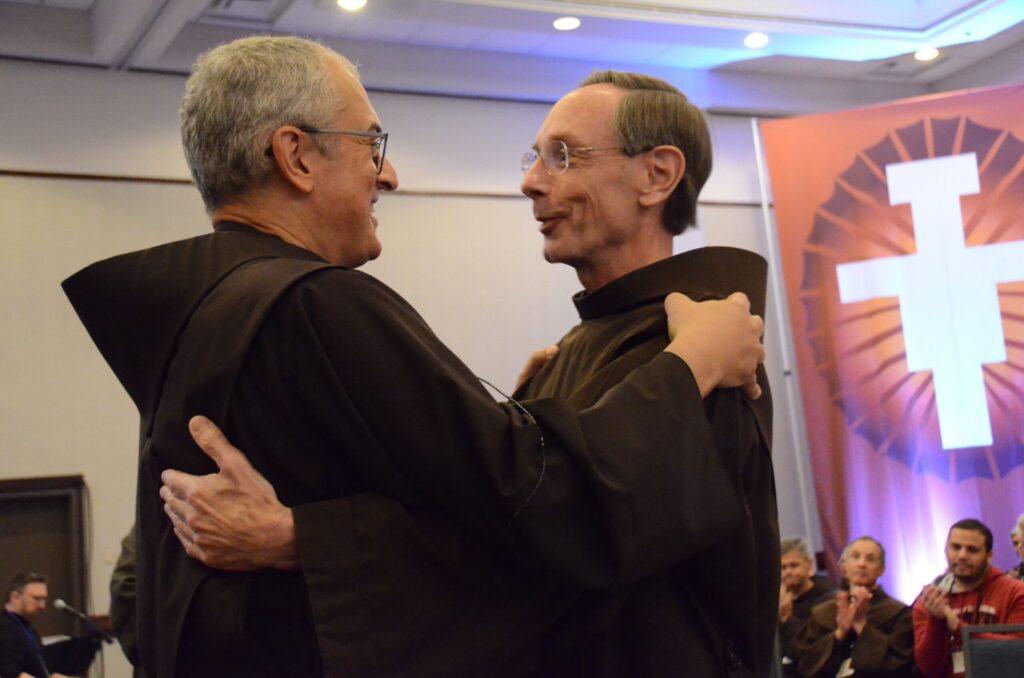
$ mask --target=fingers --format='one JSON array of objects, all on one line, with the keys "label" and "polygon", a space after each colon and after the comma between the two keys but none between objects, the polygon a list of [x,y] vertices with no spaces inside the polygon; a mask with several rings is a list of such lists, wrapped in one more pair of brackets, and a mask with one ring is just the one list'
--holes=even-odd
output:
[{"label": "fingers", "polygon": [[218,468],[223,469],[223,463],[228,451],[234,449],[230,444],[220,429],[211,421],[203,416],[194,416],[188,423],[189,430],[194,440],[201,450],[206,454],[217,464]]},{"label": "fingers", "polygon": [[742,386],[743,393],[750,399],[755,400],[762,396],[762,390],[760,386],[757,382],[757,375],[756,371]]},{"label": "fingers", "polygon": [[693,301],[686,295],[678,292],[673,292],[666,296],[664,303],[666,312],[670,315],[680,312],[684,312],[688,308],[697,303]]},{"label": "fingers", "polygon": [[741,292],[734,292],[727,297],[727,300],[737,304],[741,305],[743,309],[749,312],[750,306],[749,300],[745,293]]},{"label": "fingers", "polygon": [[200,415],[192,418],[189,422],[188,427],[193,439],[203,452],[213,460],[223,474],[232,475],[249,471],[251,467],[243,453],[231,444],[220,429],[209,419]]},{"label": "fingers", "polygon": [[560,347],[556,344],[535,351],[530,355],[526,364],[517,379],[515,388],[518,389],[527,381],[533,377],[536,373],[540,369],[557,354]]}]

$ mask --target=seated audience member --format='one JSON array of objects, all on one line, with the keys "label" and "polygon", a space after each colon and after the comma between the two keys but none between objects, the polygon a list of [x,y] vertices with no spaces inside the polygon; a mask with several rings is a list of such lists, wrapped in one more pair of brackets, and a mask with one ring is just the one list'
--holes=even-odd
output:
[{"label": "seated audience member", "polygon": [[43,659],[41,639],[31,623],[45,609],[48,595],[47,580],[44,575],[28,572],[18,572],[12,579],[8,587],[4,615],[0,616],[0,675],[4,678],[65,678],[60,674],[50,672]]},{"label": "seated audience member", "polygon": [[807,541],[799,537],[784,539],[781,543],[781,580],[779,614],[779,637],[783,676],[797,676],[796,668],[789,645],[804,623],[810,616],[812,608],[836,595],[836,588],[833,582],[826,577],[815,574],[815,561]]},{"label": "seated audience member", "polygon": [[957,521],[950,529],[945,548],[949,571],[924,588],[914,605],[913,614],[915,648],[914,653],[918,668],[928,678],[946,678],[963,675],[964,667],[961,630],[965,625],[1024,623],[1024,583],[1005,576],[998,568],[991,564],[993,537],[988,527],[974,518]]},{"label": "seated audience member", "polygon": [[827,678],[843,678],[854,675],[860,678],[910,676],[913,655],[913,631],[910,607],[887,595],[876,582],[885,570],[885,552],[881,544],[872,537],[865,536],[852,541],[843,552],[840,563],[848,588],[839,592],[835,598],[814,607],[809,618],[800,630],[791,645],[799,676]]},{"label": "seated audience member", "polygon": [[1016,566],[1007,572],[1008,576],[1024,581],[1024,535],[1021,530],[1019,522],[1017,526],[1010,534],[1010,538],[1014,553],[1020,561]]}]

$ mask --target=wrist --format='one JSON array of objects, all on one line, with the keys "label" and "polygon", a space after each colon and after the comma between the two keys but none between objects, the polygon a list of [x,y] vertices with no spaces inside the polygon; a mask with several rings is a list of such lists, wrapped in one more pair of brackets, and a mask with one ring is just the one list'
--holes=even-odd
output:
[{"label": "wrist", "polygon": [[706,397],[718,384],[721,380],[721,375],[717,373],[714,361],[697,347],[689,345],[678,337],[666,347],[666,351],[672,353],[684,361],[692,374],[702,398]]},{"label": "wrist", "polygon": [[282,506],[274,525],[270,532],[267,547],[267,551],[270,561],[268,565],[273,568],[283,570],[292,570],[299,569],[299,562],[296,545],[294,515],[291,508]]}]

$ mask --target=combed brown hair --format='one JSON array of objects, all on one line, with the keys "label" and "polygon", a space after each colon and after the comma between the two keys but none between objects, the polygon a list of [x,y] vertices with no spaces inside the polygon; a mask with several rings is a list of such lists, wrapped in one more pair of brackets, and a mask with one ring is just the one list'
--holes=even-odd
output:
[{"label": "combed brown hair", "polygon": [[11,594],[15,592],[22,592],[26,585],[34,583],[47,583],[47,576],[32,572],[18,572],[13,576],[8,585],[7,591],[6,600],[10,600]]},{"label": "combed brown hair", "polygon": [[634,156],[661,145],[675,146],[683,153],[686,163],[684,176],[666,204],[662,219],[663,226],[673,235],[677,235],[696,222],[696,209],[698,196],[712,170],[712,151],[710,134],[704,114],[678,89],[664,80],[642,74],[607,70],[594,72],[581,83],[580,87],[598,84],[608,84],[629,91],[616,110],[614,126],[616,135],[625,155]]}]

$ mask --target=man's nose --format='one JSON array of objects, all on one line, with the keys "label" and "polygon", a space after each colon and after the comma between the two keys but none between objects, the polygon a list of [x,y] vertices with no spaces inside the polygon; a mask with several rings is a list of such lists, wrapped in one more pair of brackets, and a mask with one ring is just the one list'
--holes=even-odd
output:
[{"label": "man's nose", "polygon": [[544,167],[542,160],[538,159],[530,166],[523,179],[521,185],[521,192],[531,198],[536,198],[544,195],[547,190],[547,186],[550,176]]},{"label": "man's nose", "polygon": [[385,191],[393,191],[397,189],[399,184],[397,173],[392,163],[386,158],[385,158],[382,170],[378,176],[377,183],[379,189]]}]

